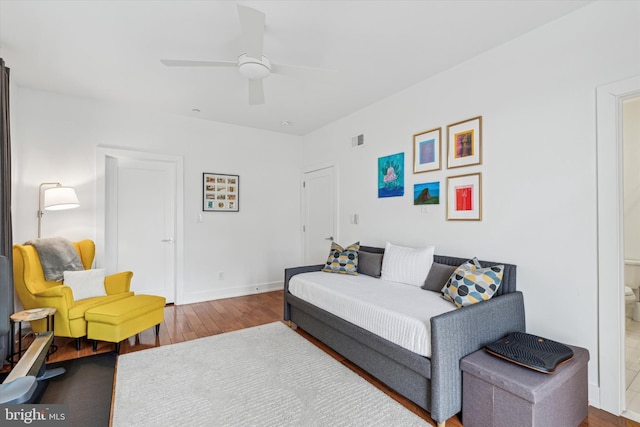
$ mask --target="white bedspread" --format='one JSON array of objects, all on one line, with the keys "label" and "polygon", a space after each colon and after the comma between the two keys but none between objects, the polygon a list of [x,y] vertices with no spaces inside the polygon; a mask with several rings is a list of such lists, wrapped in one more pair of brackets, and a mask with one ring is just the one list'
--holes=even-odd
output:
[{"label": "white bedspread", "polygon": [[295,296],[381,337],[417,354],[427,357],[431,357],[430,318],[455,309],[453,304],[441,298],[439,293],[425,290],[414,286],[378,279],[365,275],[353,276],[319,271],[295,275],[290,281],[289,291]]}]

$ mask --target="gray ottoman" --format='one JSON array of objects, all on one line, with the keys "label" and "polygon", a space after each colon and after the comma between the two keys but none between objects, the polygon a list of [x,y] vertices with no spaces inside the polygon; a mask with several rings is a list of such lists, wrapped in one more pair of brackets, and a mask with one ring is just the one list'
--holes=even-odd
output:
[{"label": "gray ottoman", "polygon": [[463,423],[465,427],[535,427],[577,427],[587,415],[588,405],[588,377],[587,366],[590,355],[586,349],[570,346],[575,356],[569,361],[559,366],[553,374],[541,373],[504,360],[480,350],[463,358],[460,363],[463,379]]}]

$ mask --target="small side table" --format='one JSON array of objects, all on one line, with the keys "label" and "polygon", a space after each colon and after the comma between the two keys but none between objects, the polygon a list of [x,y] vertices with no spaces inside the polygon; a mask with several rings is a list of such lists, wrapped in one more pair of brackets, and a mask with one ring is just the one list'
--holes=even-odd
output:
[{"label": "small side table", "polygon": [[585,349],[569,345],[575,354],[573,358],[557,367],[553,374],[541,373],[489,354],[483,350],[477,351],[461,359],[460,365],[463,377],[463,422],[465,427],[549,427],[574,427],[579,425],[587,415],[588,407],[588,377],[587,368],[590,353]]},{"label": "small side table", "polygon": [[[22,322],[39,320],[47,318],[47,331],[54,331],[54,316],[56,312],[56,308],[48,307],[44,308],[40,308],[25,310],[12,314],[10,317],[11,337],[10,342],[10,362],[12,369],[16,361],[14,361],[14,356],[17,355],[19,360],[22,354]],[[18,324],[19,337],[18,342],[18,352],[15,352],[15,324]],[[50,354],[56,349],[52,344]]]}]

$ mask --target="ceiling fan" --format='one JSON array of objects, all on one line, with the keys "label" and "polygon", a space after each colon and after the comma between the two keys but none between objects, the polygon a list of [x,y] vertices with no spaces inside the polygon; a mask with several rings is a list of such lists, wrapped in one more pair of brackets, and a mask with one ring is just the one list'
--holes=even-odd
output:
[{"label": "ceiling fan", "polygon": [[249,87],[249,105],[264,104],[265,100],[264,93],[263,80],[272,73],[283,74],[296,69],[312,71],[314,69],[272,63],[263,53],[263,47],[265,23],[265,13],[242,5],[237,5],[242,34],[243,47],[245,52],[240,55],[237,61],[207,61],[160,59],[161,63],[169,67],[237,67],[241,75],[248,79]]}]

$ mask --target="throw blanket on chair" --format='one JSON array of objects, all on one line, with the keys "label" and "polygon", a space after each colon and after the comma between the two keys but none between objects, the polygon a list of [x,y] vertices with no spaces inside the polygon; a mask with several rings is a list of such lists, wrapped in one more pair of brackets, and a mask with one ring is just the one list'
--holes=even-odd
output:
[{"label": "throw blanket on chair", "polygon": [[84,270],[84,267],[75,248],[69,240],[61,237],[52,237],[50,238],[43,238],[31,240],[25,243],[25,245],[33,245],[38,253],[43,270],[44,276],[47,281],[59,281],[63,280],[63,271],[77,271]]}]

